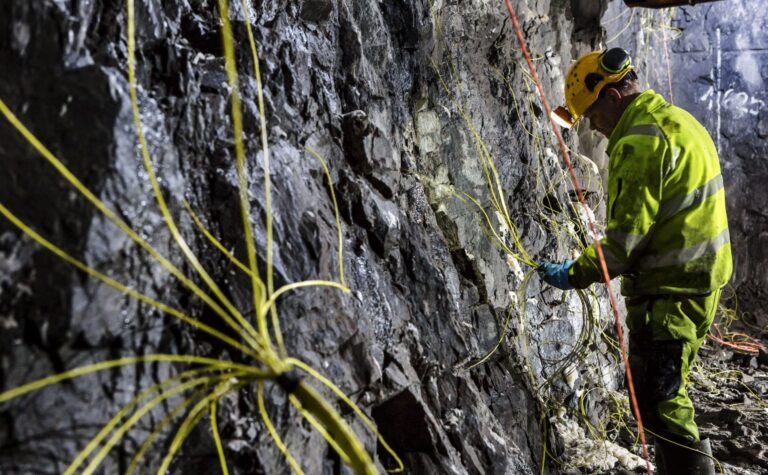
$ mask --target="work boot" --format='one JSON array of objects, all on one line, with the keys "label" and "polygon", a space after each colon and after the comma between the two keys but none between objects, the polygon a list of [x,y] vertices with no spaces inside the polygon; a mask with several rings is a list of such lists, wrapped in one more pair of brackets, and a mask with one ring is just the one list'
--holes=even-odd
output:
[{"label": "work boot", "polygon": [[712,455],[709,439],[695,442],[688,447],[675,444],[657,438],[654,445],[655,446],[657,475],[715,475],[715,468],[714,459]]}]

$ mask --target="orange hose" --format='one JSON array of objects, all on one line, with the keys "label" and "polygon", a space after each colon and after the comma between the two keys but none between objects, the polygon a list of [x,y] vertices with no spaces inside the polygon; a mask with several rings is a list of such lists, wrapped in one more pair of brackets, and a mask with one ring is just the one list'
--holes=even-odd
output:
[{"label": "orange hose", "polygon": [[532,62],[523,34],[513,7],[510,0],[505,1],[514,29],[522,51],[538,90],[547,115],[549,119],[558,142],[561,153],[570,173],[571,179],[587,218],[594,242],[601,269],[613,311],[615,320],[621,354],[625,368],[631,404],[637,422],[639,437],[641,441],[643,453],[646,464],[647,474],[653,475],[642,422],[633,381],[626,351],[624,349],[624,338],[616,300],[610,285],[610,278],[599,237],[574,170],[566,145],[557,124],[552,118],[552,110],[544,92],[541,82]]},{"label": "orange hose", "polygon": [[[712,327],[718,335],[716,335],[709,333],[708,337],[722,346],[728,347],[745,353],[758,354],[761,349],[766,350],[765,346],[758,342],[751,336],[741,333],[731,333],[729,337],[733,340],[726,340],[721,333],[718,324],[714,324]],[[742,339],[748,341],[734,341],[734,339],[740,336]]]}]

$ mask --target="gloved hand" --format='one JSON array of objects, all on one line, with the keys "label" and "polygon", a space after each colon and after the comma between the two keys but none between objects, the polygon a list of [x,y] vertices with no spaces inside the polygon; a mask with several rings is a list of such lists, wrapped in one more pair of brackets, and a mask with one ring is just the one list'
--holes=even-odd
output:
[{"label": "gloved hand", "polygon": [[563,290],[574,289],[573,285],[568,281],[568,271],[574,263],[574,260],[567,260],[561,263],[542,262],[537,269],[540,278],[549,284]]}]

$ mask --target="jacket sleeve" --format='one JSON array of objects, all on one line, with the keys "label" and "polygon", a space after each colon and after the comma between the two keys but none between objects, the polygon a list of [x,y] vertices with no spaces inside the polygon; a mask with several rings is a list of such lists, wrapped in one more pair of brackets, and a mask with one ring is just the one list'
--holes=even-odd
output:
[{"label": "jacket sleeve", "polygon": [[[631,269],[633,263],[642,252],[653,232],[653,228],[660,204],[663,175],[663,166],[667,158],[668,148],[661,130],[649,124],[645,130],[638,129],[647,133],[626,135],[614,147],[609,160],[609,167],[606,236],[600,240],[609,273],[612,278],[622,274]],[[597,281],[602,281],[602,273],[594,243],[588,246],[569,271],[569,281],[575,288],[585,288]]]}]

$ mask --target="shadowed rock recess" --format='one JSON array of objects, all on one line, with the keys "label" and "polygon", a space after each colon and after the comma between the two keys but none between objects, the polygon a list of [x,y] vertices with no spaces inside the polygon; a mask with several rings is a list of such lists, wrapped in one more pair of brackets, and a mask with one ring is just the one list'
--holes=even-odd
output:
[{"label": "shadowed rock recess", "polygon": [[[591,311],[585,314],[577,294],[542,288],[536,277],[517,295],[527,268],[494,246],[481,214],[461,193],[474,197],[494,222],[495,231],[511,245],[510,230],[497,225],[474,129],[494,160],[507,208],[527,252],[536,260],[568,258],[587,241],[573,197],[501,1],[266,0],[248,3],[261,62],[271,157],[276,285],[310,279],[338,279],[337,240],[333,202],[321,166],[303,147],[310,147],[328,162],[342,220],[345,275],[350,294],[326,287],[298,289],[277,303],[288,352],[312,365],[361,405],[404,461],[406,473],[538,473],[543,462],[546,473],[611,469],[617,460],[631,468],[639,464],[637,458],[588,431],[586,421],[609,429],[621,380],[606,301],[600,293],[586,297]],[[157,207],[140,154],[128,96],[125,4],[122,0],[60,1],[3,0],[0,4],[0,97],[22,122],[96,194],[157,249],[191,276],[195,274],[174,242]],[[227,296],[246,315],[253,307],[249,281],[201,235],[183,205],[186,199],[210,231],[239,258],[246,262],[226,77],[217,4],[212,0],[136,0],[139,105],[160,185],[183,235]],[[0,389],[5,390],[76,366],[122,356],[175,352],[242,361],[216,340],[114,290],[59,260],[2,218],[0,228]],[[0,122],[0,202],[36,230],[76,258],[132,288],[225,331],[213,312],[74,191],[4,118]],[[182,365],[148,364],[113,369],[49,387],[0,405],[0,473],[60,473],[115,412],[143,390],[180,371]],[[600,10],[592,0],[531,0],[514,2],[545,87],[554,103],[562,99],[562,70],[575,57],[598,46]],[[252,387],[220,400],[219,426],[231,473],[289,473],[289,467],[260,419]],[[262,263],[266,254],[264,182],[256,88],[241,4],[231,6],[243,105],[255,242]],[[321,435],[296,413],[277,384],[267,383],[267,409],[284,441],[307,474],[349,472]],[[219,473],[218,456],[206,421],[195,428],[171,467],[171,473]],[[114,448],[102,464],[103,473],[121,473],[145,439],[176,404],[169,402],[145,417]],[[351,424],[382,471],[396,465],[351,411],[324,392]],[[140,474],[158,466],[179,423],[168,428],[147,452]],[[599,176],[590,161],[575,158],[594,208],[599,216]],[[497,352],[482,365],[466,368],[494,345],[509,315],[507,335]],[[590,458],[586,446],[602,455]]]}]

